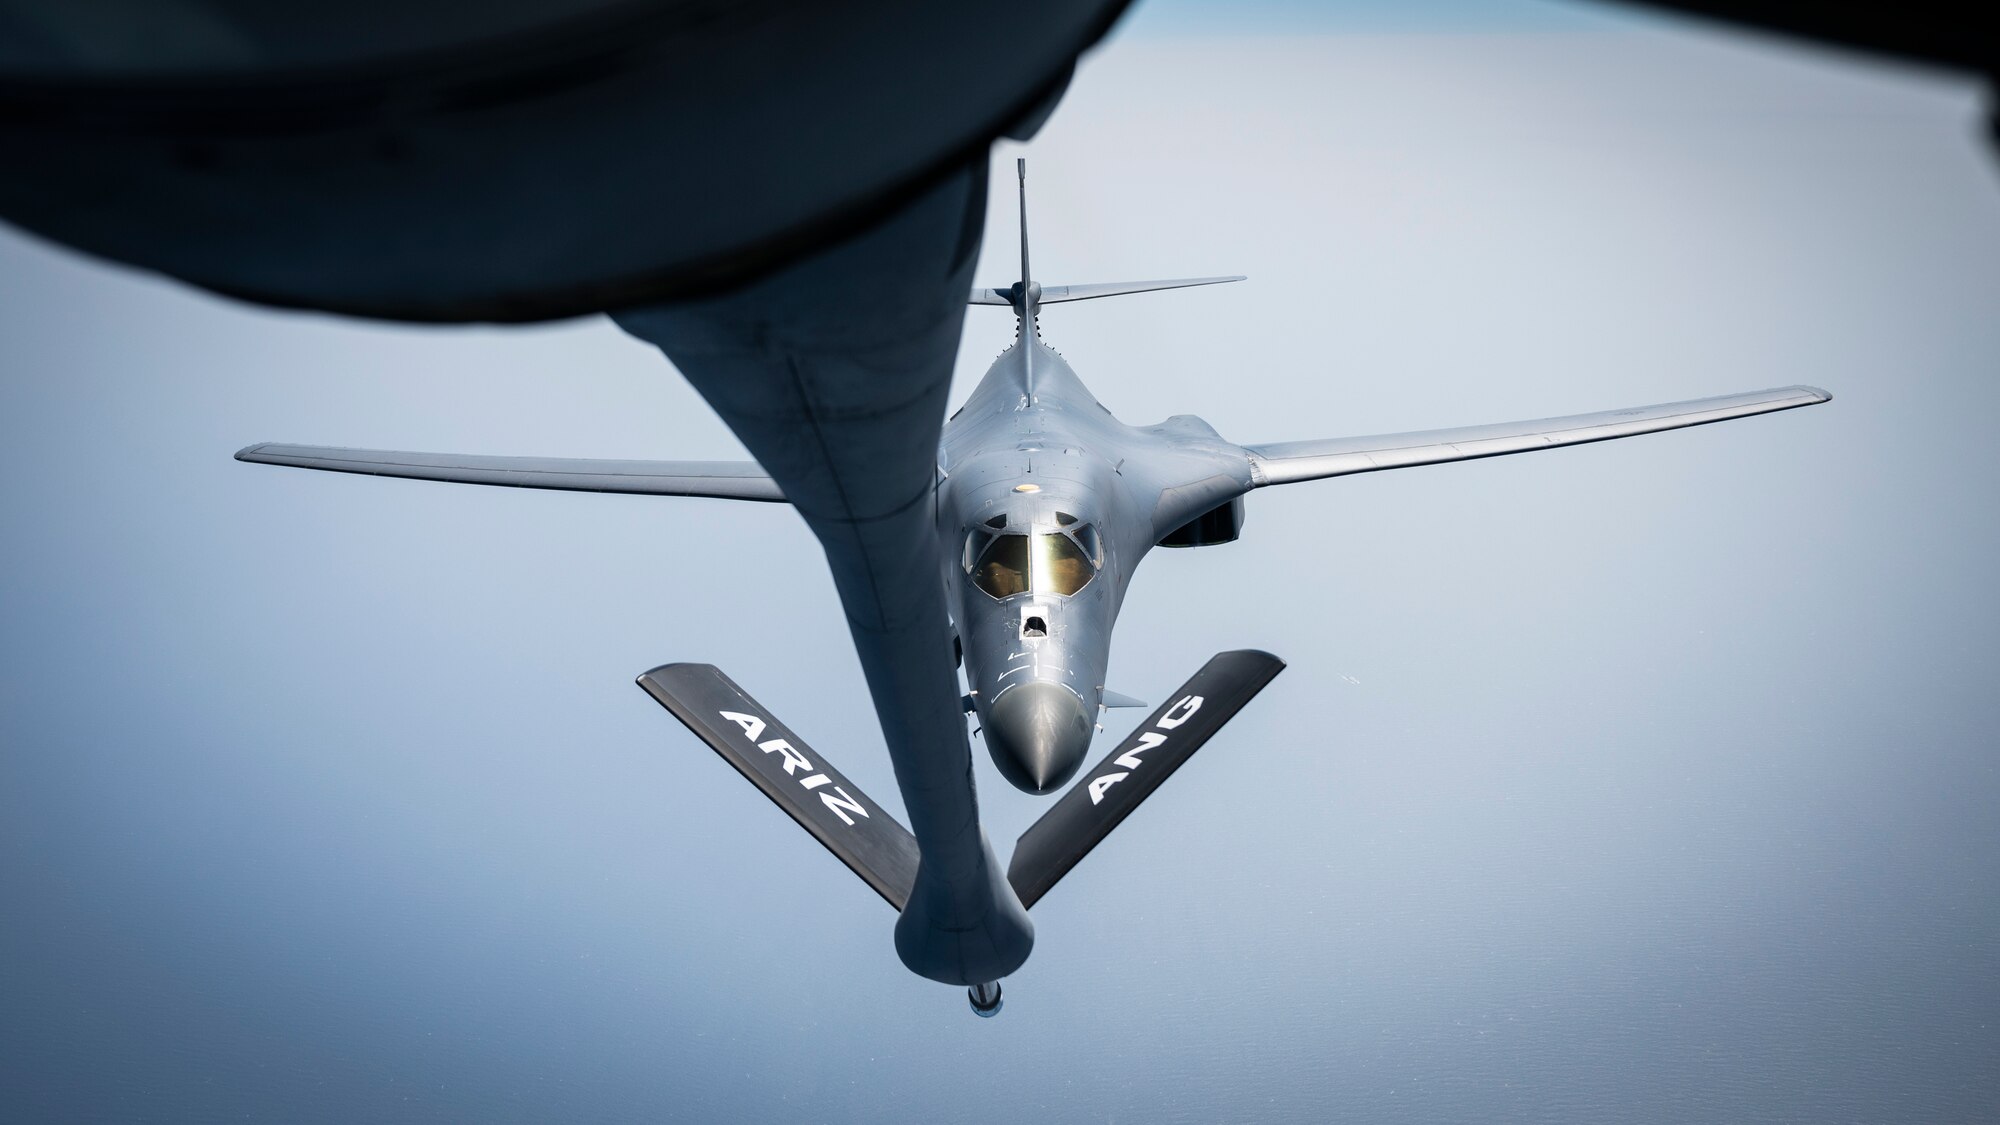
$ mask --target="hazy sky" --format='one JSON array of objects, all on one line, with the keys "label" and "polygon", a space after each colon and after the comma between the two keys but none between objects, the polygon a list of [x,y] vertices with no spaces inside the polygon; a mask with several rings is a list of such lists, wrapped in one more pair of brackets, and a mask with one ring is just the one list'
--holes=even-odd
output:
[{"label": "hazy sky", "polygon": [[[0,1061],[0,1104],[21,1120],[290,1121],[1986,1121],[2000,1089],[2000,654],[1992,562],[2000,553],[2000,181],[1971,84],[1594,8],[1468,0],[1426,9],[1363,4],[1331,17],[1273,4],[1228,18],[1144,3],[1085,66],[1044,134],[993,156],[1030,155],[1035,266],[1047,284],[1246,272],[1248,283],[1052,308],[1043,333],[1126,422],[1194,412],[1243,443],[1509,420],[1809,382],[1836,394],[1823,408],[1551,453],[1329,481],[1253,494],[1240,543],[1149,558],[1125,606],[1109,686],[1154,701],[1220,648],[1269,648],[1292,667],[1035,910],[1039,944],[994,1021],[900,967],[885,906],[630,682],[670,659],[716,662],[886,805],[900,804],[824,565],[804,526],[781,506],[463,488],[238,465],[229,454],[262,439],[489,453],[720,459],[741,447],[657,354],[596,319],[531,329],[414,329],[256,310],[0,233]],[[1046,805],[1006,787],[979,757],[989,832],[1001,851]],[[1005,310],[970,310],[959,395],[1013,336]],[[983,284],[1012,281],[1013,215],[994,202]]]}]

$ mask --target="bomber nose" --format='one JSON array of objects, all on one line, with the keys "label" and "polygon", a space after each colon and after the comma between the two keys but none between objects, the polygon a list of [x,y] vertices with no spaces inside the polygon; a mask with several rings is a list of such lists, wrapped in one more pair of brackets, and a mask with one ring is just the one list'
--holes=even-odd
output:
[{"label": "bomber nose", "polygon": [[1014,786],[1030,793],[1047,793],[1068,780],[1078,768],[1091,740],[1092,727],[1082,700],[1073,692],[1055,683],[1031,682],[1014,687],[997,696],[987,715],[983,733],[997,768]]}]

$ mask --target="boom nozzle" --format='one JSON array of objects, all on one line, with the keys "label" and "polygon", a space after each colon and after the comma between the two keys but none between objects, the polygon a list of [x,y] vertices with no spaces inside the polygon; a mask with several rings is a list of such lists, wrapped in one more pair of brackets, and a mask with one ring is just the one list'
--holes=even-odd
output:
[{"label": "boom nozzle", "polygon": [[968,999],[973,1012],[983,1018],[990,1018],[998,1014],[1002,1006],[1002,990],[999,982],[993,981],[968,987]]}]

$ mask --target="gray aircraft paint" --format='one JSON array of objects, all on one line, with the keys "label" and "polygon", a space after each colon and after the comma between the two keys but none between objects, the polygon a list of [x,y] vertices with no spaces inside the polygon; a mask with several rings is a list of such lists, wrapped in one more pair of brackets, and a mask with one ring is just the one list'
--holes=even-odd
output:
[{"label": "gray aircraft paint", "polygon": [[[1112,628],[1135,567],[1154,545],[1228,541],[1240,528],[1243,496],[1255,488],[1334,476],[1539,450],[1697,425],[1829,401],[1826,391],[1800,386],[1535,421],[1399,434],[1253,445],[1234,445],[1197,417],[1179,414],[1149,428],[1124,425],[1091,395],[1063,357],[1041,339],[1036,318],[1041,304],[1235,280],[1227,277],[1041,288],[1029,268],[1023,163],[1021,280],[1007,289],[973,289],[970,304],[1010,304],[1020,322],[1017,337],[944,426],[928,498],[935,548],[928,560],[899,537],[915,510],[907,501],[875,517],[829,516],[828,483],[811,472],[816,453],[796,440],[796,416],[816,417],[808,394],[797,407],[775,408],[720,379],[731,367],[684,369],[758,454],[787,461],[763,481],[744,464],[477,457],[455,466],[450,456],[263,444],[239,452],[241,460],[469,483],[771,500],[774,485],[815,525],[842,590],[859,655],[877,690],[876,702],[922,861],[896,929],[897,952],[912,971],[943,982],[979,986],[1016,971],[1033,948],[1033,926],[979,825],[971,772],[958,768],[942,730],[928,741],[919,731],[937,710],[904,714],[895,699],[940,703],[944,694],[911,678],[935,682],[945,654],[927,646],[938,634],[919,618],[873,628],[855,616],[856,597],[907,612],[941,595],[960,638],[972,702],[996,765],[1019,788],[1046,793],[1076,774],[1102,702]],[[974,585],[966,543],[985,532],[1069,535],[1095,528],[1103,552],[1094,574],[1066,595],[1038,587],[996,598]],[[883,456],[850,469],[880,483],[891,452],[907,461],[913,434],[893,424],[894,404],[860,420],[878,428]],[[624,319],[644,332],[700,334],[702,321],[667,315]],[[875,569],[886,559],[910,586],[886,587]],[[936,586],[914,576],[927,568],[943,577]]]},{"label": "gray aircraft paint", "polygon": [[[1091,395],[1066,361],[1029,326],[1015,346],[1000,357],[944,432],[937,508],[940,557],[964,646],[970,693],[997,766],[1016,786],[1045,793],[1069,780],[1082,760],[1103,694],[1112,628],[1137,563],[1165,534],[1252,488],[1250,463],[1197,418],[1182,416],[1146,429],[1124,425]],[[1098,571],[1072,596],[1039,589],[1003,598],[990,597],[971,581],[965,559],[967,538],[1002,531],[1059,536],[1095,528],[1104,554]],[[1062,689],[1018,714],[1003,707],[1032,683]],[[1049,713],[1072,698],[1076,721],[1058,743],[1050,743]],[[1042,719],[1040,735],[1011,729]],[[1030,618],[1044,623],[1041,637],[1025,626]],[[1023,324],[1034,324],[1032,301]]]},{"label": "gray aircraft paint", "polygon": [[[1794,387],[1566,418],[1375,437],[1243,446],[1228,442],[1200,417],[1179,414],[1148,428],[1125,425],[1092,396],[1067,361],[1041,338],[1037,316],[1041,303],[1158,289],[1239,280],[1233,277],[1045,288],[1033,281],[1028,255],[1024,161],[1017,165],[1022,187],[1022,278],[1009,290],[976,290],[974,304],[1011,303],[1019,320],[1016,344],[999,357],[943,431],[937,498],[939,553],[963,644],[971,697],[997,768],[1018,787],[1042,794],[1063,785],[1081,765],[1103,697],[1112,629],[1135,568],[1148,551],[1210,512],[1220,515],[1222,541],[1234,538],[1242,520],[1240,497],[1257,487],[1384,469],[1490,456],[1614,438],[1825,402],[1831,397],[1815,387]],[[1071,595],[1038,588],[998,599],[979,589],[969,575],[990,532],[1062,537],[1095,528],[1104,554],[1097,573]],[[1031,692],[1038,696],[1030,704],[1009,706]],[[1210,541],[1190,531],[1188,546]]]}]

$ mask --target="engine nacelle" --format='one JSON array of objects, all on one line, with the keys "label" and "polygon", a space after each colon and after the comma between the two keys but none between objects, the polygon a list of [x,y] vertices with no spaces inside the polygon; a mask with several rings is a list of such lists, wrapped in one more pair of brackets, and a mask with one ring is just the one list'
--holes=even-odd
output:
[{"label": "engine nacelle", "polygon": [[1198,547],[1232,542],[1239,538],[1244,518],[1245,507],[1242,496],[1238,496],[1210,510],[1174,530],[1157,542],[1159,547]]}]

